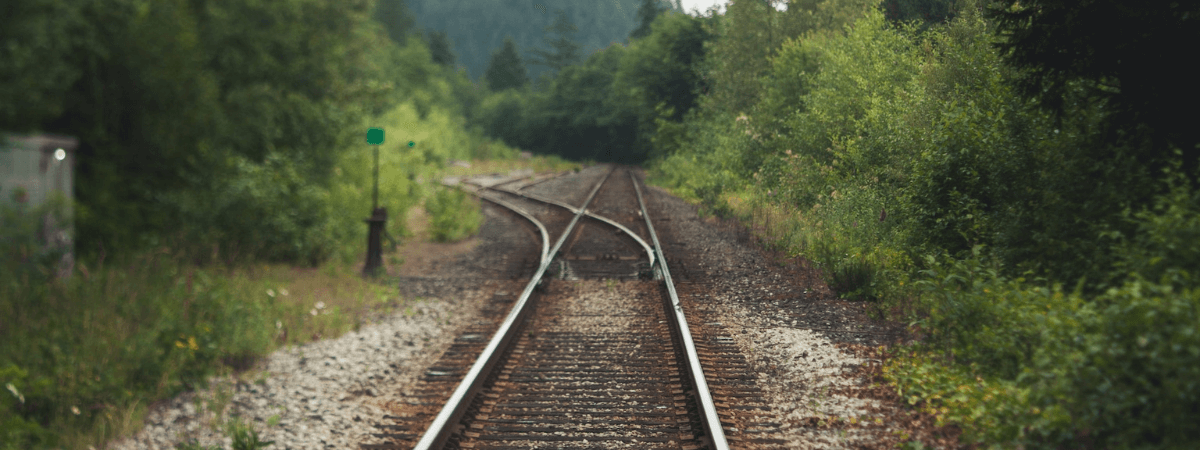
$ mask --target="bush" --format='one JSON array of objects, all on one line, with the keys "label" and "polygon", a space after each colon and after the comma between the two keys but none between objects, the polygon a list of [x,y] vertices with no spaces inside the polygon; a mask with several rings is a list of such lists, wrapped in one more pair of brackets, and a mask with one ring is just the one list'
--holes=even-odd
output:
[{"label": "bush", "polygon": [[215,253],[228,259],[282,261],[302,263],[314,266],[323,261],[333,252],[334,242],[331,217],[325,206],[329,201],[329,193],[325,187],[310,180],[301,165],[278,154],[268,154],[260,164],[241,157],[230,157],[227,163],[232,167],[222,171],[225,175],[215,180],[208,180],[210,189],[165,194],[161,196],[178,210],[177,224],[182,239],[174,245],[187,249],[201,262]]},{"label": "bush", "polygon": [[434,195],[426,200],[425,207],[430,217],[430,232],[433,239],[439,242],[451,242],[460,240],[475,234],[484,221],[478,205],[464,192],[454,189],[439,189]]},{"label": "bush", "polygon": [[[32,208],[17,199],[25,194],[19,189],[11,193],[13,200],[12,204],[0,198],[0,269],[14,275],[30,277],[35,280],[48,280],[62,273],[69,273],[70,267],[64,258],[71,249],[72,205],[61,193],[54,192],[45,204]],[[50,236],[45,235],[56,230],[67,235]]]},{"label": "bush", "polygon": [[[1185,448],[1200,443],[1200,431],[1191,425],[1200,421],[1200,338],[1200,287],[1189,263],[1196,258],[1193,233],[1200,218],[1200,206],[1192,189],[1178,186],[1151,209],[1134,214],[1140,234],[1129,242],[1118,242],[1113,250],[1122,260],[1118,270],[1138,268],[1160,275],[1152,280],[1137,272],[1125,272],[1121,283],[1092,298],[1035,282],[1006,278],[997,264],[977,251],[972,258],[939,262],[931,260],[919,283],[929,316],[917,323],[928,338],[911,353],[889,364],[889,376],[914,404],[921,402],[948,422],[963,425],[969,438],[1002,447],[1057,448],[1079,445],[1096,448]],[[996,388],[987,396],[976,391],[953,394],[957,385],[972,385],[972,378]]]},{"label": "bush", "polygon": [[[199,269],[161,250],[120,261],[78,263],[72,278],[49,283],[11,271],[0,271],[0,437],[0,448],[42,449],[46,448],[100,446],[126,426],[141,406],[204,384],[208,376],[223,368],[240,369],[282,343],[305,342],[319,335],[335,335],[351,328],[353,320],[344,316],[364,308],[363,281],[356,275],[344,275],[357,285],[331,285],[327,277],[308,275],[288,293],[272,280],[227,273],[220,269]],[[324,292],[340,290],[345,298]]]}]

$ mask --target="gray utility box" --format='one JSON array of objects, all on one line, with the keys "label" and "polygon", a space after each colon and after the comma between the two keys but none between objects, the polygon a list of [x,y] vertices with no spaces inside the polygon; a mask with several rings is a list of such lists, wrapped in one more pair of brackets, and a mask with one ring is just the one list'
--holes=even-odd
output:
[{"label": "gray utility box", "polygon": [[[71,222],[73,195],[73,169],[78,141],[75,137],[52,135],[24,135],[0,134],[0,204],[5,209],[18,212],[18,217],[42,211],[41,217],[24,217],[30,220],[37,220],[36,237],[43,247],[38,251],[62,254],[57,272],[61,276],[69,276],[73,263],[73,227]],[[67,202],[68,209],[57,217],[42,207],[56,195],[61,195]],[[16,236],[0,236],[4,240],[20,238]]]}]

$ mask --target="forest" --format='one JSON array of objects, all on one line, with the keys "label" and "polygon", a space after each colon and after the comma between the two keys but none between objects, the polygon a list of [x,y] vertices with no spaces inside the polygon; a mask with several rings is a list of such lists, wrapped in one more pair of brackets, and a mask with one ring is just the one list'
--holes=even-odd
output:
[{"label": "forest", "polygon": [[[126,432],[120,414],[135,418],[145,403],[185,390],[230,361],[277,347],[273,318],[305,316],[261,295],[263,284],[227,269],[267,264],[319,266],[356,260],[364,234],[358,218],[338,208],[369,209],[368,154],[361,134],[370,124],[390,123],[381,193],[394,217],[415,206],[469,219],[471,205],[424,182],[452,159],[512,159],[520,149],[576,161],[608,161],[644,165],[652,182],[700,205],[707,214],[739,219],[771,247],[814,263],[838,296],[865,304],[877,318],[906,323],[916,340],[891,349],[884,370],[887,381],[908,404],[962,430],[964,443],[990,448],[1190,448],[1200,441],[1200,239],[1200,132],[1193,109],[1200,92],[1187,67],[1186,43],[1200,41],[1200,6],[1187,2],[1126,3],[1103,0],[731,0],[721,13],[684,14],[678,4],[653,0],[557,1],[294,0],[290,2],[186,0],[13,0],[0,5],[0,131],[68,133],[82,140],[74,213],[80,276],[52,284],[46,256],[15,235],[33,213],[2,202],[0,345],[0,448],[84,447]],[[404,220],[396,220],[389,232],[405,237]]]},{"label": "forest", "polygon": [[[522,58],[530,58],[529,51],[543,45],[543,29],[551,25],[559,12],[563,13],[577,29],[571,38],[579,47],[580,55],[586,55],[615,43],[623,43],[638,24],[637,18],[641,0],[604,0],[589,2],[562,0],[408,0],[406,4],[411,13],[412,26],[427,33],[444,33],[457,57],[457,63],[464,68],[472,79],[478,79],[484,74],[492,52],[505,37],[511,37],[520,49]],[[544,66],[530,65],[528,69],[532,79],[537,79],[549,69]],[[680,6],[664,2],[661,7],[681,10]]]}]

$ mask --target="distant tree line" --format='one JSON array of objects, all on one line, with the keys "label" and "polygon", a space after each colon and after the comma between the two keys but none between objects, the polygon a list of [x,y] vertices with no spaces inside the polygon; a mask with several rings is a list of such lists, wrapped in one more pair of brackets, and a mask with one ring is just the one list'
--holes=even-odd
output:
[{"label": "distant tree line", "polygon": [[[533,49],[543,48],[544,28],[553,24],[561,11],[577,29],[572,39],[578,46],[581,58],[614,42],[622,42],[637,25],[640,0],[604,0],[583,2],[570,0],[407,0],[407,6],[412,12],[416,27],[423,30],[445,32],[453,43],[453,50],[458,56],[458,63],[465,67],[473,80],[483,77],[493,52],[502,46],[506,37],[512,38],[523,60],[530,63],[535,57]],[[550,69],[544,66],[529,65],[528,74],[534,81]],[[663,5],[678,8],[677,1],[663,1]]]}]

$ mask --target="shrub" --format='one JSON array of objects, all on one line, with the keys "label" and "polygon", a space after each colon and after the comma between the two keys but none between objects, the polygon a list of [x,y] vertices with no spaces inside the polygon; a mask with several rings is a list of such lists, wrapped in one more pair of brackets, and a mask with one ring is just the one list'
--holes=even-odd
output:
[{"label": "shrub", "polygon": [[[948,422],[962,424],[969,438],[1002,447],[1057,448],[1080,445],[1097,448],[1183,448],[1200,444],[1200,432],[1192,425],[1200,420],[1200,335],[1195,331],[1200,319],[1200,288],[1189,264],[1196,256],[1192,238],[1200,211],[1193,189],[1179,185],[1153,207],[1135,214],[1139,234],[1129,242],[1118,241],[1113,250],[1122,261],[1118,270],[1139,268],[1159,275],[1151,280],[1137,272],[1125,272],[1119,284],[1091,298],[1042,285],[1046,282],[1006,278],[997,264],[976,250],[974,256],[963,260],[931,261],[919,283],[929,315],[917,323],[928,338],[910,354],[891,363],[889,375],[914,404],[924,402]],[[971,392],[949,395],[959,385],[971,385],[972,378],[999,388],[989,396]]]},{"label": "shrub", "polygon": [[46,232],[55,230],[42,228],[48,224],[69,234],[72,227],[72,203],[58,192],[53,193],[46,203],[33,208],[22,202],[15,201],[24,193],[20,190],[16,190],[10,194],[14,197],[12,204],[0,198],[0,270],[7,271],[14,275],[20,274],[38,280],[45,280],[56,276],[59,271],[69,271],[69,267],[64,267],[64,256],[72,249],[68,245],[74,236],[44,236]]},{"label": "shrub", "polygon": [[432,196],[426,200],[425,207],[430,217],[430,232],[433,239],[439,242],[448,242],[457,241],[475,234],[484,221],[478,206],[466,193],[453,189],[440,189]]}]

